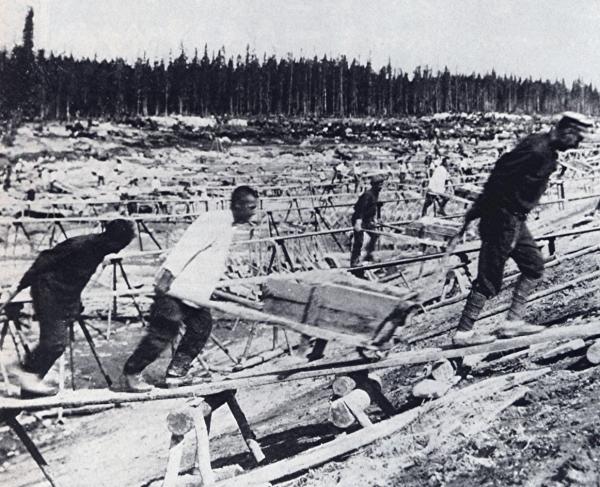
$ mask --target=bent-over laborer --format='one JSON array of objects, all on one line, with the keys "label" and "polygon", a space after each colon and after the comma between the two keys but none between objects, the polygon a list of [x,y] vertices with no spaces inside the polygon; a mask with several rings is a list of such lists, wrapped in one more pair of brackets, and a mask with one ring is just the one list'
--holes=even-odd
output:
[{"label": "bent-over laborer", "polygon": [[142,371],[159,357],[162,352],[176,337],[182,324],[186,330],[167,368],[165,382],[167,386],[176,386],[185,383],[193,361],[206,344],[212,330],[212,317],[209,309],[194,303],[209,300],[218,282],[224,273],[231,244],[239,233],[248,235],[251,221],[257,211],[258,193],[251,187],[239,186],[232,193],[230,210],[212,211],[204,213],[189,227],[170,253],[157,274],[154,299],[150,312],[150,324],[147,332],[125,364],[123,371],[124,387],[131,392],[145,392],[153,387],[142,378]]},{"label": "bent-over laborer", "polygon": [[585,130],[593,126],[593,120],[574,112],[566,112],[549,132],[535,134],[525,137],[513,150],[502,155],[495,164],[481,194],[466,214],[464,223],[454,242],[464,234],[470,222],[480,217],[479,229],[481,244],[478,265],[478,273],[469,295],[452,342],[460,346],[488,343],[494,340],[495,336],[473,332],[473,327],[486,301],[500,292],[505,264],[509,257],[515,261],[521,274],[515,286],[505,325],[498,331],[502,337],[510,337],[540,332],[544,327],[528,324],[523,319],[527,298],[544,272],[544,261],[540,250],[526,225],[526,220],[529,213],[538,203],[547,186],[550,177],[557,167],[557,152],[578,147],[583,138]]},{"label": "bent-over laborer", "polygon": [[67,347],[69,328],[80,315],[82,309],[81,300],[81,293],[98,267],[107,255],[118,252],[127,246],[135,235],[132,221],[117,219],[108,222],[103,233],[72,237],[47,250],[42,251],[15,288],[17,292],[30,287],[34,311],[39,323],[40,333],[38,346],[26,357],[24,365],[14,369],[20,381],[22,395],[29,397],[37,395],[54,395],[57,390],[41,381],[54,363],[63,353]]}]

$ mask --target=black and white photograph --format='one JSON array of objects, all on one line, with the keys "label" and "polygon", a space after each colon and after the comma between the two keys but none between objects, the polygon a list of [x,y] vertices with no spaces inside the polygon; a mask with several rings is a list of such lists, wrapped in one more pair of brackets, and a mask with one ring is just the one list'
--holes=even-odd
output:
[{"label": "black and white photograph", "polygon": [[600,487],[600,0],[0,0],[0,485],[8,487],[563,487]]}]

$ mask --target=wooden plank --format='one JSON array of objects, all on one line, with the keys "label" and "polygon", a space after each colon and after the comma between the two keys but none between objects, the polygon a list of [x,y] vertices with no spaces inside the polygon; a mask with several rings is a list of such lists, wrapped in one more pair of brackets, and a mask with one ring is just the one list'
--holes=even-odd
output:
[{"label": "wooden plank", "polygon": [[36,410],[57,407],[76,407],[95,404],[123,403],[203,396],[228,390],[259,386],[283,381],[298,380],[342,374],[365,370],[376,370],[414,364],[433,362],[446,358],[454,358],[477,354],[505,351],[528,347],[533,344],[568,339],[600,336],[600,322],[581,325],[552,328],[545,332],[527,336],[495,341],[489,344],[460,348],[443,349],[433,348],[392,354],[387,359],[378,361],[358,360],[336,362],[330,361],[314,362],[306,366],[281,370],[274,370],[251,374],[240,374],[231,379],[182,387],[175,389],[157,389],[144,393],[115,392],[105,389],[93,389],[61,392],[57,396],[33,399],[0,398],[0,413],[7,413],[11,410]]},{"label": "wooden plank", "polygon": [[310,324],[338,332],[352,335],[363,341],[370,341],[383,320],[387,316],[402,302],[400,298],[365,289],[357,289],[349,285],[342,285],[334,283],[324,283],[308,284],[271,280],[266,287],[266,295],[264,308],[265,312]]},{"label": "wooden plank", "polygon": [[307,284],[295,282],[290,280],[285,280],[270,278],[265,282],[263,291],[266,296],[297,303],[306,303],[309,301],[311,294],[311,286]]},{"label": "wooden plank", "polygon": [[332,459],[343,455],[349,452],[363,447],[379,439],[390,436],[411,423],[424,414],[467,396],[482,398],[494,393],[516,385],[534,380],[547,373],[550,369],[543,369],[538,371],[510,374],[497,378],[488,379],[454,392],[444,397],[408,411],[353,433],[341,436],[323,445],[313,448],[293,457],[258,468],[240,476],[217,483],[216,487],[233,487],[258,485],[285,477],[322,464]]},{"label": "wooden plank", "polygon": [[265,298],[263,308],[263,312],[273,315],[284,317],[301,323],[305,316],[306,308],[306,303],[298,303],[277,299]]},{"label": "wooden plank", "polygon": [[[299,333],[320,338],[339,342],[358,347],[369,347],[369,343],[352,336],[327,329],[322,327],[305,324],[286,318],[244,307],[233,303],[212,301],[213,300],[194,300],[193,304],[212,309],[243,318],[282,326]],[[191,301],[191,300],[171,294],[186,301]]]},{"label": "wooden plank", "polygon": [[164,477],[162,487],[175,487],[177,484],[177,480],[179,473],[180,466],[183,453],[184,437],[183,435],[172,434],[170,443],[168,459]]},{"label": "wooden plank", "polygon": [[200,407],[193,411],[193,418],[194,428],[196,435],[196,454],[195,463],[201,475],[204,487],[212,487],[215,483],[215,477],[211,467],[209,444],[209,438],[207,426],[203,412]]},{"label": "wooden plank", "polygon": [[326,284],[319,288],[319,295],[321,299],[322,306],[329,309],[343,311],[361,316],[375,318],[383,318],[388,315],[401,302],[398,298],[389,296],[379,293],[363,290],[358,290],[351,287],[334,284]]}]

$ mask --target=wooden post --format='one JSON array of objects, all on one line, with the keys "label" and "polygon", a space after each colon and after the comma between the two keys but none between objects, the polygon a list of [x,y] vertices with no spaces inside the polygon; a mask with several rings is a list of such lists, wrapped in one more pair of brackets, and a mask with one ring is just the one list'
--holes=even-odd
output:
[{"label": "wooden post", "polygon": [[171,437],[168,460],[163,482],[163,487],[175,487],[177,484],[177,480],[179,473],[180,466],[183,450],[184,436],[173,433]]},{"label": "wooden post", "polygon": [[25,430],[15,417],[12,416],[5,419],[6,422],[20,439],[32,457],[35,461],[45,477],[47,479],[51,486],[56,487],[59,485],[54,478],[50,467],[35,444],[33,442]]},{"label": "wooden post", "polygon": [[340,397],[344,397],[357,387],[357,383],[352,377],[345,375],[335,377],[335,378],[332,384],[332,389],[335,396]]},{"label": "wooden post", "polygon": [[241,433],[247,446],[258,464],[265,460],[265,456],[260,447],[257,441],[254,433],[251,429],[244,414],[239,405],[235,396],[235,391],[226,391],[227,397],[227,403],[237,423]]},{"label": "wooden post", "polygon": [[340,428],[347,428],[354,424],[356,420],[364,427],[372,425],[372,423],[363,411],[370,405],[371,401],[368,393],[362,389],[355,389],[347,395],[332,402],[329,411],[329,420],[336,426]]},{"label": "wooden post", "polygon": [[396,409],[393,405],[382,392],[382,385],[381,378],[372,373],[370,374],[366,371],[360,371],[349,374],[361,388],[367,392],[371,400],[378,405],[378,406],[386,415],[390,417],[396,414]]},{"label": "wooden post", "polygon": [[205,416],[203,411],[199,411],[196,409],[193,414],[193,420],[196,437],[196,455],[195,464],[202,477],[204,487],[211,487],[215,484],[215,480],[210,461],[210,450],[207,424],[205,422]]}]

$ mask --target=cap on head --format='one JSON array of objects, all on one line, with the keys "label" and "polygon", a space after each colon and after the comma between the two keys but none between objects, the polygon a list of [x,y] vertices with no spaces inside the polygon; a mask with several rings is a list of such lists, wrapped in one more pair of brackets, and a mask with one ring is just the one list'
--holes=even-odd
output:
[{"label": "cap on head", "polygon": [[134,238],[135,234],[133,223],[130,221],[122,219],[117,219],[109,221],[106,225],[104,232],[109,239],[111,241],[119,243],[126,245]]},{"label": "cap on head", "polygon": [[374,174],[370,176],[370,182],[372,185],[377,184],[382,184],[385,180],[385,176],[382,174]]},{"label": "cap on head", "polygon": [[576,112],[571,111],[567,111],[563,113],[556,126],[558,130],[563,129],[572,128],[584,131],[589,129],[594,126],[594,121],[589,117],[583,114]]},{"label": "cap on head", "polygon": [[258,193],[255,189],[251,187],[246,185],[242,185],[235,188],[231,195],[231,205],[234,206],[247,197],[250,196],[254,198],[258,198],[259,197]]}]

